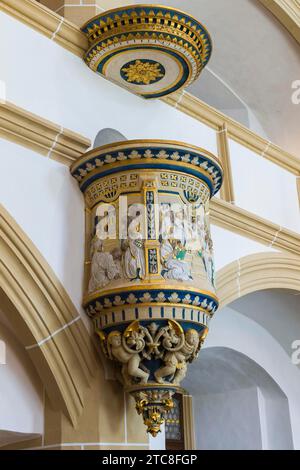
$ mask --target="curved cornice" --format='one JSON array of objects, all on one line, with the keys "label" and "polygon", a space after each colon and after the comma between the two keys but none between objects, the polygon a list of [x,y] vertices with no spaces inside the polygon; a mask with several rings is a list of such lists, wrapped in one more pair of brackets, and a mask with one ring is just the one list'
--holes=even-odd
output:
[{"label": "curved cornice", "polygon": [[35,151],[42,155],[60,162],[64,164],[69,165],[83,154],[89,148],[91,144],[90,140],[76,133],[29,112],[7,101],[3,103],[0,102],[0,137],[22,145]]},{"label": "curved cornice", "polygon": [[198,98],[184,91],[182,92],[176,92],[164,98],[163,101],[188,115],[193,118],[222,133],[225,127],[228,137],[247,148],[285,169],[296,175],[299,175],[300,169],[300,160],[298,156],[293,155],[264,138],[260,136],[241,124],[214,108],[205,103]]},{"label": "curved cornice", "polygon": [[281,251],[285,251],[290,253],[299,257],[300,253],[300,234],[287,229],[243,209],[218,198],[213,198],[210,204],[210,217],[212,223],[220,227],[234,232],[242,236],[250,238],[266,246],[276,248]]},{"label": "curved cornice", "polygon": [[89,384],[96,366],[96,358],[90,337],[77,311],[63,287],[50,267],[30,240],[4,208],[0,204],[0,288],[5,293],[13,312],[8,318],[14,323],[15,331],[31,358],[45,386],[48,396],[59,406],[75,425],[83,407],[85,389]]},{"label": "curved cornice", "polygon": [[297,258],[283,253],[262,253],[247,256],[233,262],[221,269],[217,274],[217,290],[220,302],[220,308],[224,307],[234,301],[250,293],[267,289],[288,289],[300,291],[300,266]]},{"label": "curved cornice", "polygon": [[56,13],[34,0],[1,0],[0,5],[0,10],[1,10],[29,26],[78,56],[82,57],[88,46],[88,40],[78,27]]},{"label": "curved cornice", "polygon": [[265,7],[283,24],[288,31],[296,40],[300,44],[300,0],[259,0],[263,5]]}]

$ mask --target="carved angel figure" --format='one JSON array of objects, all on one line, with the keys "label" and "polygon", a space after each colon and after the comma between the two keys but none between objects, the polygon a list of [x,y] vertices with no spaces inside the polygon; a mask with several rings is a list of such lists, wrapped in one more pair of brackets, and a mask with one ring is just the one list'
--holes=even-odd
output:
[{"label": "carved angel figure", "polygon": [[145,347],[145,342],[143,338],[143,332],[135,331],[131,331],[129,335],[126,338],[126,331],[123,335],[118,331],[113,331],[109,333],[107,340],[107,350],[109,358],[116,360],[122,365],[122,374],[124,381],[124,383],[130,385],[132,379],[140,379],[140,383],[147,383],[150,373],[140,368],[141,358],[139,354]]},{"label": "carved angel figure", "polygon": [[124,259],[124,270],[126,277],[131,280],[142,279],[145,277],[146,270],[145,263],[144,242],[142,238],[141,226],[135,219],[128,225],[128,238],[123,244],[123,250],[125,250]]},{"label": "carved angel figure", "polygon": [[191,269],[190,264],[182,260],[177,259],[175,251],[170,241],[168,240],[163,240],[161,246],[161,258],[164,269],[163,268],[162,274],[164,278],[174,280],[185,281],[189,281],[192,279],[191,274]]},{"label": "carved angel figure", "polygon": [[113,256],[109,253],[103,252],[103,245],[102,240],[96,238],[92,241],[91,248],[92,259],[91,264],[91,271],[88,289],[89,292],[92,292],[108,284],[112,280],[120,275],[120,268],[115,262]]},{"label": "carved angel figure", "polygon": [[213,248],[212,240],[211,239],[209,233],[206,233],[204,240],[202,249],[201,254],[208,279],[209,279],[213,286],[215,285],[215,281],[214,276],[215,278],[214,269]]},{"label": "carved angel figure", "polygon": [[164,240],[171,237],[172,232],[173,228],[172,215],[171,209],[169,204],[164,203],[160,205],[160,235],[162,240]]},{"label": "carved angel figure", "polygon": [[124,269],[126,277],[131,280],[142,279],[145,277],[145,260],[143,244],[143,240],[128,240],[124,257]]},{"label": "carved angel figure", "polygon": [[165,383],[165,378],[170,376],[170,381],[178,386],[185,376],[187,369],[187,362],[191,362],[196,357],[199,347],[199,335],[197,331],[193,329],[188,329],[184,335],[184,331],[178,332],[171,327],[166,329],[162,343],[163,348],[165,351],[163,358],[164,365],[155,372],[155,377],[158,383]]}]

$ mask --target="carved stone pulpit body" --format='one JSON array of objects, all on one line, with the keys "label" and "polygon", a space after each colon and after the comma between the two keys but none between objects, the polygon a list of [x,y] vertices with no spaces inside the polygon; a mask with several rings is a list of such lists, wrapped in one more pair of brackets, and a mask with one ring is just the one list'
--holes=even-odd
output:
[{"label": "carved stone pulpit body", "polygon": [[222,182],[222,168],[217,158],[206,150],[178,142],[154,140],[136,140],[108,144],[86,153],[71,167],[71,173],[77,180],[84,195],[87,210],[86,247],[86,283],[83,304],[86,312],[93,320],[103,351],[108,359],[116,362],[119,367],[119,378],[127,392],[135,396],[137,412],[142,415],[148,431],[154,436],[158,433],[167,413],[173,406],[172,396],[177,392],[184,392],[179,385],[187,373],[187,365],[195,359],[208,332],[209,321],[219,306],[215,288],[213,253],[209,222],[209,200],[220,189]]}]

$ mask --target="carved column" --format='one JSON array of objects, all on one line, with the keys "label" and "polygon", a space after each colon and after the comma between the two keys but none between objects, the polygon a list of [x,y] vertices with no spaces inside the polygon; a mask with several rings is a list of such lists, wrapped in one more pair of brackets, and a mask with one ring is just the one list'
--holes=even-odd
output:
[{"label": "carved column", "polygon": [[183,392],[180,384],[186,373],[188,363],[195,359],[208,332],[209,321],[219,306],[215,291],[213,256],[209,222],[209,199],[220,189],[222,181],[222,171],[220,163],[215,156],[202,149],[178,142],[151,140],[135,140],[105,145],[87,153],[72,166],[71,173],[77,180],[84,195],[87,209],[86,272],[86,283],[83,304],[86,311],[93,321],[104,352],[109,360],[115,361],[119,368],[119,378],[127,392],[134,396],[138,413],[142,415],[148,431],[155,436],[159,430],[166,414],[173,405],[172,396],[175,392]]}]

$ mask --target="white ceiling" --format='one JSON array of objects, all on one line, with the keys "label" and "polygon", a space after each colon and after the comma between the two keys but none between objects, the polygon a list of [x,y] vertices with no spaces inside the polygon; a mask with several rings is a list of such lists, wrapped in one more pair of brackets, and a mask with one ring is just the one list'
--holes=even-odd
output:
[{"label": "white ceiling", "polygon": [[[300,156],[300,106],[292,103],[292,82],[300,78],[300,47],[281,24],[256,0],[176,0],[163,0],[163,5],[176,7],[193,15],[206,26],[211,34],[214,45],[213,54],[207,69],[200,78],[189,90],[194,95],[259,132],[264,133],[267,138],[293,153]],[[254,113],[262,128],[247,115],[247,106]],[[143,3],[154,4],[153,0],[144,0]],[[141,3],[139,0],[131,3]]]}]

